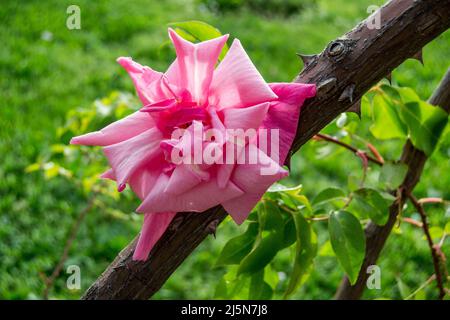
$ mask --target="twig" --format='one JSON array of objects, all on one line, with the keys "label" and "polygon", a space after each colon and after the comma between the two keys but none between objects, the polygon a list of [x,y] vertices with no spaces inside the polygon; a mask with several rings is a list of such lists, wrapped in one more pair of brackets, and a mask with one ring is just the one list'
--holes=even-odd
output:
[{"label": "twig", "polygon": [[430,284],[436,279],[436,275],[434,273],[432,276],[427,279],[427,281],[426,281],[418,288],[408,296],[403,300],[410,300],[412,298],[419,292],[425,288]]},{"label": "twig", "polygon": [[315,135],[318,138],[341,146],[351,151],[357,155],[359,156],[363,153],[367,159],[371,162],[381,166],[385,163],[384,162],[380,160],[369,155],[363,151],[359,150],[356,148],[331,136],[326,134],[319,133]]},{"label": "twig", "polygon": [[70,249],[75,239],[82,222],[87,214],[92,208],[94,204],[96,197],[95,193],[89,200],[86,207],[83,209],[73,225],[70,232],[65,244],[63,252],[60,258],[58,263],[54,269],[50,277],[46,277],[46,275],[42,273],[40,275],[43,279],[45,283],[45,287],[43,291],[43,299],[48,300],[50,290],[53,286],[54,282],[59,275],[63,267],[66,260],[67,260]]},{"label": "twig", "polygon": [[446,293],[444,288],[441,271],[440,264],[440,258],[438,253],[434,245],[432,238],[430,234],[428,225],[427,221],[427,217],[422,205],[410,192],[408,196],[412,203],[418,211],[421,217],[422,221],[422,227],[426,236],[427,240],[429,246],[431,251],[436,278],[437,284],[439,291],[439,299],[443,299]]},{"label": "twig", "polygon": [[417,227],[422,228],[423,228],[423,223],[420,222],[408,217],[403,217],[405,218],[401,218],[401,221],[405,222]]}]

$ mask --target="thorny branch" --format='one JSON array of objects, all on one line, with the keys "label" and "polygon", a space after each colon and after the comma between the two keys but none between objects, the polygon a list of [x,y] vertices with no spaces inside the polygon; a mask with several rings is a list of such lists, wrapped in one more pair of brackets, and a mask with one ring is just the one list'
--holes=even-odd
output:
[{"label": "thorny branch", "polygon": [[[363,21],[342,37],[331,42],[320,55],[310,57],[304,69],[294,81],[305,83],[316,83],[318,89],[317,96],[303,105],[296,137],[291,150],[291,154],[295,153],[298,149],[341,113],[350,108],[363,94],[405,60],[413,56],[424,46],[450,27],[450,0],[428,0],[424,1],[406,0],[391,0],[380,9],[382,29],[367,29],[367,21]],[[210,221],[222,221],[227,213],[219,206],[202,213],[179,213],[153,249],[147,262],[136,262],[132,260],[136,239],[129,244],[86,292],[82,299],[147,299],[157,292],[175,270],[209,234]],[[375,251],[376,258],[379,253]]]}]

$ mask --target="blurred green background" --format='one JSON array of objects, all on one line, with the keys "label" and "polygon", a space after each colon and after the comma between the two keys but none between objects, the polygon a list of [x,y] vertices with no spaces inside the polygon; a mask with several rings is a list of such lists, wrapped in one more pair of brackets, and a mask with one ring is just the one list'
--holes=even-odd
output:
[{"label": "blurred green background", "polygon": [[[175,21],[202,20],[241,40],[250,57],[267,81],[291,81],[301,69],[301,63],[294,53],[317,54],[332,40],[347,31],[367,15],[367,6],[383,4],[381,0],[250,0],[186,0],[74,1],[15,1],[3,0],[0,9],[0,98],[0,299],[41,299],[44,287],[42,274],[50,275],[61,255],[72,224],[87,205],[88,195],[82,192],[76,180],[58,176],[51,179],[40,171],[26,172],[26,168],[37,161],[44,151],[57,141],[57,128],[63,124],[68,110],[80,107],[89,107],[94,100],[110,95],[110,91],[119,90],[134,93],[132,82],[114,59],[120,56],[128,56],[157,70],[165,70],[174,57],[172,49],[161,45],[167,41],[167,24]],[[116,210],[107,210],[100,204],[93,207],[82,224],[64,266],[75,264],[81,266],[82,290],[71,291],[66,288],[67,275],[64,269],[50,292],[51,299],[78,298],[116,255],[139,232],[141,217],[131,212],[138,205],[135,197],[126,193],[109,205]],[[382,268],[382,290],[367,290],[365,298],[400,298],[421,285],[433,272],[429,251],[420,229],[405,225],[391,236],[379,264]],[[175,298],[209,299],[213,297],[215,288],[225,270],[212,267],[225,241],[245,230],[228,221],[219,227],[217,239],[209,238],[186,260],[155,297],[160,299]],[[359,159],[332,146],[310,142],[294,158],[291,183],[302,183],[306,194],[312,196],[325,187],[346,185],[349,172],[361,170]],[[423,99],[429,97],[450,64],[450,32],[447,31],[424,49],[425,67],[410,59],[393,72],[394,83],[414,88]],[[333,256],[321,255],[315,261],[315,269],[308,282],[292,297],[298,299],[331,299],[343,273]],[[450,199],[449,159],[450,145],[448,134],[428,163],[416,194],[421,197],[432,195]],[[67,30],[66,25],[66,8],[73,3],[81,8],[81,30]],[[379,147],[387,158],[396,159],[401,151],[400,144],[393,142]],[[441,225],[450,219],[450,212],[437,207],[431,214],[431,221]],[[280,282],[286,277],[288,256],[278,258]]]}]

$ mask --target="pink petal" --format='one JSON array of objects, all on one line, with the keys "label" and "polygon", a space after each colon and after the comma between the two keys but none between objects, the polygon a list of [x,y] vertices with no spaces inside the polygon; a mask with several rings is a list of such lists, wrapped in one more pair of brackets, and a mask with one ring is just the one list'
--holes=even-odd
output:
[{"label": "pink petal", "polygon": [[[228,35],[195,44],[188,41],[179,36],[174,30],[169,28],[169,35],[175,47],[177,55],[177,66],[169,69],[172,70],[168,75],[169,80],[174,83],[180,87],[187,88],[191,94],[194,101],[201,105],[205,103],[208,95],[208,91],[213,75],[214,68],[222,49],[228,38]],[[178,79],[172,79],[174,70]]]},{"label": "pink petal", "polygon": [[143,225],[135,251],[133,255],[133,260],[144,261],[147,259],[150,252],[153,247],[164,233],[165,231],[176,214],[175,212],[162,212],[158,213],[149,213],[145,214],[144,219]]},{"label": "pink petal", "polygon": [[264,80],[253,64],[243,48],[239,40],[235,39],[227,54],[215,71],[210,88],[209,104],[215,106],[220,109],[235,107],[247,107],[269,101],[275,100],[277,97]]},{"label": "pink petal", "polygon": [[108,169],[108,170],[101,174],[100,178],[104,179],[115,180],[116,180],[114,172],[112,169]]},{"label": "pink petal", "polygon": [[191,189],[197,185],[202,181],[196,174],[192,172],[188,165],[180,164],[182,165],[177,166],[173,172],[168,182],[164,192],[169,193],[175,195],[179,195],[186,192]]},{"label": "pink petal", "polygon": [[219,204],[225,201],[241,196],[244,193],[232,183],[230,182],[226,189],[219,189],[215,180],[201,183],[195,187],[184,193],[177,196],[164,191],[169,181],[169,177],[165,174],[161,174],[153,189],[137,210],[139,212],[159,212],[163,211],[184,212],[202,212]]},{"label": "pink petal", "polygon": [[[276,101],[271,102],[270,107],[267,113],[267,117],[263,120],[262,128],[269,129],[267,139],[268,143],[267,146],[270,147],[270,129],[279,129],[279,153],[278,158],[281,164],[283,164],[287,156],[296,134],[301,106],[307,98],[315,97],[315,85],[295,83],[273,83],[269,85],[278,96],[280,98]],[[273,156],[269,147],[268,153]]]},{"label": "pink petal", "polygon": [[128,57],[121,57],[116,60],[128,73],[132,80],[139,96],[144,106],[158,99],[158,95],[153,88],[153,90],[149,90],[149,86],[157,82],[162,78],[163,74],[152,69],[148,67],[143,66]]},{"label": "pink petal", "polygon": [[138,111],[126,117],[107,126],[99,131],[89,133],[72,138],[70,142],[71,144],[86,145],[105,146],[115,144],[129,139],[147,130],[151,129],[154,125],[154,120],[147,114]]},{"label": "pink petal", "polygon": [[162,139],[162,135],[158,129],[152,128],[130,139],[104,148],[104,152],[116,176],[119,189],[122,189],[130,176],[139,168],[153,159],[159,154],[162,154],[161,150],[159,146]]},{"label": "pink petal", "polygon": [[156,181],[159,177],[161,169],[157,167],[152,169],[149,165],[144,167],[137,170],[130,176],[129,180],[129,184],[134,193],[142,200],[146,199],[145,198],[154,186]]},{"label": "pink petal", "polygon": [[265,102],[267,103],[263,103],[245,108],[228,108],[223,110],[224,124],[227,129],[240,129],[244,130],[252,129],[257,130],[266,116],[267,112],[269,108],[269,102]]},{"label": "pink petal", "polygon": [[[258,164],[251,164],[247,161],[243,164],[237,164],[232,176],[231,181],[245,193],[241,196],[230,200],[222,202],[224,208],[232,217],[237,224],[241,224],[248,216],[251,211],[269,187],[275,182],[287,176],[288,172],[271,159],[254,145],[251,144],[246,147],[246,152],[241,155],[244,156],[252,152],[253,156],[256,152],[259,158]],[[274,168],[273,174],[267,175],[261,175],[261,168],[271,166]]]}]

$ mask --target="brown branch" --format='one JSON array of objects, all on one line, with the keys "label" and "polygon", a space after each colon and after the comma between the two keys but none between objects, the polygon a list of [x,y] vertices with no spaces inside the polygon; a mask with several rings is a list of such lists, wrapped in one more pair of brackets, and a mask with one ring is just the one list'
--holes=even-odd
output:
[{"label": "brown branch", "polygon": [[69,252],[74,240],[75,240],[77,234],[82,222],[87,214],[93,207],[96,196],[95,193],[89,200],[86,207],[83,209],[72,226],[71,230],[67,239],[64,247],[63,252],[59,260],[50,277],[46,277],[44,273],[40,276],[44,279],[45,287],[42,294],[44,299],[47,300],[49,296],[49,293],[54,284],[54,282],[59,275],[68,257]]},{"label": "brown branch", "polygon": [[422,227],[424,231],[431,252],[436,278],[437,285],[439,292],[439,299],[443,299],[446,293],[444,287],[443,280],[443,276],[441,272],[440,261],[439,253],[437,251],[434,245],[429,229],[427,220],[427,216],[423,207],[421,203],[419,203],[417,199],[410,193],[408,197],[421,216],[422,222]]},{"label": "brown branch", "polygon": [[[335,295],[335,299],[347,300],[360,299],[365,288],[368,275],[366,271],[369,266],[375,264],[396,221],[406,200],[407,195],[412,191],[420,179],[427,157],[423,152],[413,146],[409,139],[404,146],[402,155],[400,161],[408,166],[408,170],[403,182],[399,188],[401,191],[396,201],[389,209],[389,215],[388,222],[383,226],[379,226],[372,222],[368,224],[365,231],[366,237],[366,254],[357,280],[355,284],[351,285],[347,277],[344,277]],[[439,106],[448,113],[450,109],[450,69],[448,69],[438,88],[434,92],[433,96],[429,99],[429,103],[435,106]]]},{"label": "brown branch", "polygon": [[356,154],[360,153],[364,153],[367,159],[372,162],[381,166],[385,163],[380,160],[369,155],[365,152],[358,149],[331,136],[326,134],[319,133],[314,136],[317,137],[323,140],[339,145],[351,151]]},{"label": "brown branch", "polygon": [[[429,0],[425,1],[405,0],[393,0],[380,9],[382,27],[378,29],[369,29],[364,21],[342,37],[331,42],[320,55],[312,57],[295,81],[305,83],[314,83],[318,85],[318,95],[304,104],[299,121],[299,125],[294,143],[291,150],[291,154],[295,152],[304,144],[341,113],[351,107],[364,93],[405,60],[412,56],[428,43],[450,27],[450,0]],[[106,270],[84,295],[82,299],[147,299],[157,292],[169,277],[183,261],[203,240],[210,232],[208,227],[211,222],[221,222],[227,213],[219,206],[202,213],[179,213],[153,249],[146,262],[132,262],[132,254],[136,243],[136,239],[122,251]]]}]

